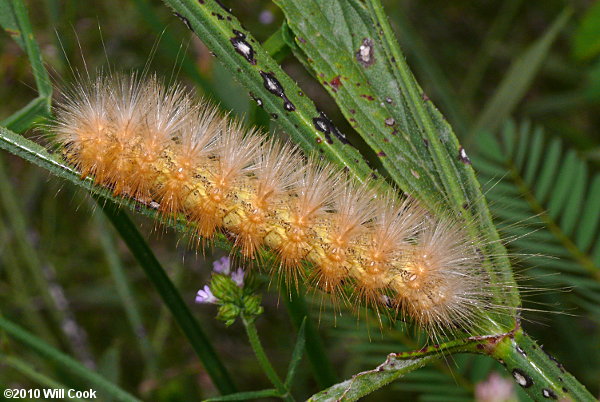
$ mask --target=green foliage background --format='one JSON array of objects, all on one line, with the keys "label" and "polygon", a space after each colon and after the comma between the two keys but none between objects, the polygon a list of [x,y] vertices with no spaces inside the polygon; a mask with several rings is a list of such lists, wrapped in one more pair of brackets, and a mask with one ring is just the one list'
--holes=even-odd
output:
[{"label": "green foliage background", "polygon": [[[566,21],[565,2],[488,1],[482,2],[383,2],[409,63],[428,97],[440,108],[468,152],[514,260],[526,308],[542,311],[524,311],[525,328],[597,396],[600,373],[600,180],[600,112],[600,6],[583,1],[571,3],[575,15]],[[16,158],[0,154],[0,313],[142,399],[191,400],[216,395],[216,390],[133,257],[87,194]],[[145,68],[182,80],[233,113],[268,126],[268,120],[206,49],[161,2],[145,0],[89,2],[46,0],[27,3],[35,35],[54,83],[60,88],[73,80],[72,70],[103,68],[126,70]],[[215,311],[208,306],[192,306],[195,292],[208,281],[211,261],[224,253],[217,248],[199,256],[176,232],[156,228],[155,221],[135,215],[135,222],[199,321],[241,390],[269,388],[268,381],[258,369],[240,324],[227,328],[213,319]],[[311,313],[320,321],[319,329],[338,381],[382,362],[388,352],[416,349],[424,344],[409,329],[384,327],[381,331],[375,318],[359,322],[350,313],[334,318],[329,308],[309,299]],[[371,396],[375,400],[386,397],[426,400],[472,400],[474,387],[493,370],[504,373],[498,363],[484,357],[460,355],[413,372],[401,380]],[[35,352],[6,340],[0,356],[0,386],[38,388],[41,380],[31,375],[33,369],[46,379],[81,388],[86,384]],[[37,96],[30,64],[17,43],[7,35],[0,36],[0,120],[5,119]],[[264,296],[265,313],[257,323],[264,347],[277,370],[283,374],[297,338],[275,285]],[[283,15],[271,1],[225,2],[258,40],[266,40],[282,22]],[[327,94],[295,58],[286,58],[283,67],[354,143],[362,143]],[[313,381],[307,361],[300,363],[294,390],[304,398],[321,389]]]}]

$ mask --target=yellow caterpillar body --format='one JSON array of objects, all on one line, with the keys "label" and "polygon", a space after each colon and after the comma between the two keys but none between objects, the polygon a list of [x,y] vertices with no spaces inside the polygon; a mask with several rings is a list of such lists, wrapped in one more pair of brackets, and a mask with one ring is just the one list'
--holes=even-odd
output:
[{"label": "yellow caterpillar body", "polygon": [[241,123],[219,114],[213,106],[195,100],[179,86],[165,86],[156,78],[129,76],[104,76],[91,83],[76,86],[56,108],[57,120],[53,129],[68,161],[77,167],[83,176],[91,176],[98,185],[111,188],[116,194],[154,205],[167,215],[182,214],[196,227],[198,236],[209,238],[218,231],[229,233],[244,256],[253,259],[260,248],[269,247],[279,258],[278,268],[289,282],[303,281],[338,298],[344,298],[343,287],[352,286],[350,303],[401,312],[420,326],[435,333],[444,332],[455,327],[472,328],[491,303],[489,278],[480,264],[475,245],[453,219],[440,219],[413,202],[390,192],[381,193],[369,183],[358,183],[338,168],[312,157],[305,157],[295,147],[267,137],[254,129],[244,129]]}]

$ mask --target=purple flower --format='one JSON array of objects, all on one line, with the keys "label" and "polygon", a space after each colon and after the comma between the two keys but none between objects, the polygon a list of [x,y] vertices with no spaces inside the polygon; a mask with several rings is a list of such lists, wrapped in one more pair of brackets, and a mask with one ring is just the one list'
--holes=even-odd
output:
[{"label": "purple flower", "polygon": [[238,287],[243,287],[244,283],[244,277],[245,273],[243,269],[242,268],[238,268],[237,270],[231,273],[231,279],[235,282]]},{"label": "purple flower", "polygon": [[273,13],[269,10],[264,10],[260,13],[259,17],[259,21],[263,24],[267,25],[272,23],[274,21],[274,17]]},{"label": "purple flower", "polygon": [[228,256],[224,256],[219,259],[214,261],[213,264],[213,270],[217,273],[228,275],[230,272],[231,264],[230,259]]},{"label": "purple flower", "polygon": [[197,293],[195,300],[196,303],[203,304],[213,304],[217,302],[217,298],[213,295],[208,285],[205,285],[203,289],[200,289]]}]

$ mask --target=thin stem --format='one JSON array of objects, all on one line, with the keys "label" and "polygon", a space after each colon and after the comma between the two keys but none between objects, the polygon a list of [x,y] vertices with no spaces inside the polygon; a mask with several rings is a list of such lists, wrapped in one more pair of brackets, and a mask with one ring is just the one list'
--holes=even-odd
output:
[{"label": "thin stem", "polygon": [[281,398],[287,401],[294,401],[294,399],[285,385],[279,377],[268,359],[260,341],[253,319],[249,319],[243,316],[242,317],[242,321],[246,330],[247,335],[251,345],[259,364],[273,385],[280,394]]},{"label": "thin stem", "polygon": [[512,331],[503,334],[483,336],[475,336],[459,340],[451,341],[445,344],[432,346],[411,352],[405,352],[393,354],[394,358],[400,360],[411,360],[460,353],[484,354],[493,357],[503,365],[511,374],[515,380],[533,400],[556,399],[560,400],[589,401],[596,401],[592,394],[552,356],[546,352],[529,337],[518,324]]},{"label": "thin stem", "polygon": [[29,59],[38,91],[41,97],[46,98],[46,106],[48,112],[50,109],[50,100],[53,89],[41,55],[40,49],[34,38],[31,24],[29,20],[26,6],[22,0],[14,0],[8,4],[12,4],[12,7],[24,49]]}]

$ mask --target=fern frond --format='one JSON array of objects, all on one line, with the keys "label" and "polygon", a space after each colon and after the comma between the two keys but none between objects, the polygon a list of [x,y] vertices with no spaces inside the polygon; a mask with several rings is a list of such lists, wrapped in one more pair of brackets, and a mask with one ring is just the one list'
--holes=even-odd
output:
[{"label": "fern frond", "polygon": [[[547,139],[541,127],[533,127],[527,121],[518,126],[513,122],[507,122],[498,140],[491,134],[481,135],[478,140],[478,153],[473,156],[474,165],[482,182],[493,213],[502,222],[499,226],[508,240],[513,252],[524,255],[522,264],[533,268],[527,275],[553,287],[572,287],[579,299],[594,303],[600,300],[600,174],[591,174],[586,162],[579,157],[575,150],[566,148],[560,139]],[[586,308],[587,303],[581,303],[579,307]]]}]

